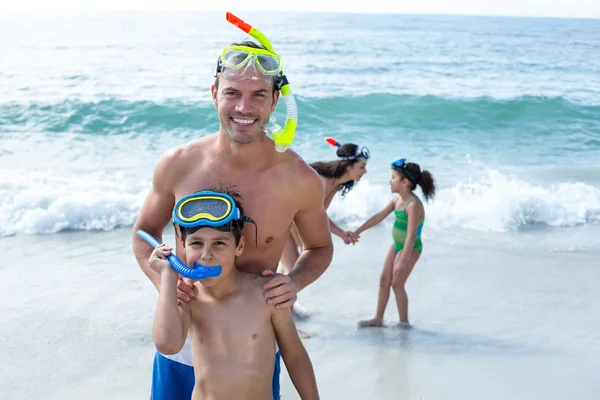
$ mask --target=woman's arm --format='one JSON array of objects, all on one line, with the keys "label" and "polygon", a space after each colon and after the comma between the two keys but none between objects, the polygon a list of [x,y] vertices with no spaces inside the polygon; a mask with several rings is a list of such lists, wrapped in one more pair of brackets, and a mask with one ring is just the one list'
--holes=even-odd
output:
[{"label": "woman's arm", "polygon": [[396,200],[391,200],[381,211],[370,218],[358,228],[355,232],[358,235],[363,232],[379,223],[389,215],[395,208]]},{"label": "woman's arm", "polygon": [[329,218],[330,227],[331,233],[336,235],[342,238],[343,239],[345,235],[345,231],[344,231],[338,226]]}]

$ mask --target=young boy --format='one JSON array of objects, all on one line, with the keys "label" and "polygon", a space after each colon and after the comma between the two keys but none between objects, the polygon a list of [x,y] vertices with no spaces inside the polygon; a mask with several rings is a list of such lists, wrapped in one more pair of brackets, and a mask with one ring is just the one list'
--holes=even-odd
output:
[{"label": "young boy", "polygon": [[189,332],[193,358],[195,381],[192,399],[273,399],[276,342],[293,383],[302,399],[319,399],[312,363],[296,331],[295,324],[289,309],[277,309],[265,303],[262,284],[270,278],[241,272],[235,268],[235,259],[244,251],[245,239],[241,234],[245,222],[254,222],[243,214],[238,194],[229,190],[219,191],[204,191],[184,197],[177,202],[173,213],[174,221],[178,225],[187,263],[191,267],[196,263],[208,267],[222,266],[220,276],[195,281],[195,296],[187,303],[178,304],[177,295],[178,275],[166,259],[172,249],[162,244],[155,249],[149,258],[149,265],[160,274],[161,288],[153,326],[153,338],[158,352],[169,355],[181,351]]}]

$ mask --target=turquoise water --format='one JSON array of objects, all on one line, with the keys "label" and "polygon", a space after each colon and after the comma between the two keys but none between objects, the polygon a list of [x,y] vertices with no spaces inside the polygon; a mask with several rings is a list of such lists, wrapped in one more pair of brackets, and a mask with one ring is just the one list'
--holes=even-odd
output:
[{"label": "turquoise water", "polygon": [[[314,364],[323,399],[596,399],[598,391],[598,267],[600,227],[600,24],[593,20],[310,14],[239,14],[267,34],[286,61],[286,71],[299,104],[300,122],[294,147],[307,161],[334,159],[333,149],[322,139],[327,136],[368,146],[372,154],[366,177],[342,200],[336,198],[329,209],[332,219],[345,228],[354,228],[389,200],[389,163],[402,156],[414,160],[433,173],[439,186],[435,202],[426,205],[423,254],[407,285],[413,330],[356,330],[355,323],[374,312],[380,267],[390,242],[391,220],[364,233],[359,244],[345,247],[336,236],[334,260],[326,273],[298,296],[313,316],[298,325],[315,336],[304,342]],[[209,97],[216,58],[223,46],[245,38],[219,14],[180,13],[0,14],[0,239],[8,256],[0,258],[0,345],[4,351],[0,369],[0,397],[9,399],[148,398],[153,348],[150,328],[157,294],[134,262],[129,232],[150,184],[152,170],[165,149],[218,130],[218,119]],[[285,399],[297,399],[285,372],[282,381]],[[385,318],[391,325],[397,317],[391,303]],[[276,112],[281,121],[286,113],[281,103]],[[33,365],[37,384],[30,383]]]},{"label": "turquoise water", "polygon": [[[600,216],[600,25],[593,20],[311,14],[285,14],[286,24],[275,14],[249,14],[242,16],[265,32],[282,55],[299,105],[300,123],[294,148],[308,161],[332,159],[335,153],[322,139],[327,136],[368,146],[373,154],[366,178],[344,202],[333,202],[332,216],[351,225],[375,211],[388,197],[389,162],[405,156],[433,172],[439,186],[438,200],[428,207],[428,225],[433,231],[488,232],[503,232],[508,236],[541,229],[550,237],[558,231],[569,235],[562,250],[597,249],[595,243],[573,239],[586,228],[596,232]],[[67,229],[104,230],[132,224],[149,185],[153,166],[164,149],[218,130],[218,119],[209,97],[216,57],[223,46],[246,37],[217,14],[183,13],[106,13],[102,14],[8,14],[1,17],[0,30],[0,235],[51,233]],[[281,103],[276,112],[281,120],[285,111]]]}]

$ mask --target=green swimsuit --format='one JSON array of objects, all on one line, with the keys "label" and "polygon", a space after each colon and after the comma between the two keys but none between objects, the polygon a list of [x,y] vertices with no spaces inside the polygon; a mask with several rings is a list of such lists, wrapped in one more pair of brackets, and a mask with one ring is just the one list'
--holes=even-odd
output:
[{"label": "green swimsuit", "polygon": [[[407,234],[408,218],[406,213],[406,209],[410,203],[415,199],[413,197],[406,205],[404,210],[394,210],[396,218],[392,231],[392,235],[394,242],[394,248],[396,253],[403,249]],[[420,253],[422,252],[422,248],[421,233],[424,222],[424,216],[420,218],[416,233],[416,236],[413,248]]]}]

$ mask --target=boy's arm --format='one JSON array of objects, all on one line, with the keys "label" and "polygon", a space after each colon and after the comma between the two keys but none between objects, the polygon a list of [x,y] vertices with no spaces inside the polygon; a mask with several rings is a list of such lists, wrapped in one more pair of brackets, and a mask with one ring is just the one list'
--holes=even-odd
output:
[{"label": "boy's arm", "polygon": [[379,223],[393,211],[395,207],[396,200],[391,200],[384,208],[384,209],[370,218],[358,228],[355,232],[358,235],[363,232]]},{"label": "boy's arm", "polygon": [[306,400],[312,400],[319,399],[319,396],[314,371],[309,357],[298,335],[296,328],[290,309],[278,309],[272,308],[272,313],[271,318],[280,352],[290,377],[301,399]]},{"label": "boy's arm", "polygon": [[153,327],[153,340],[158,351],[163,354],[169,355],[178,353],[184,345],[190,323],[191,315],[189,303],[181,302],[182,306],[178,306],[177,291],[178,274],[172,268],[168,268],[160,274],[160,288],[158,304],[156,309]]}]

